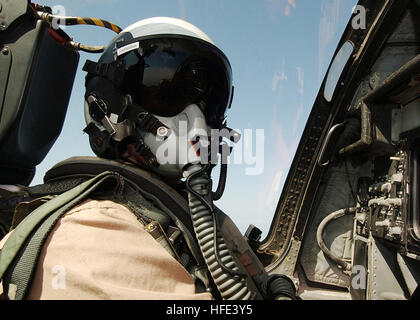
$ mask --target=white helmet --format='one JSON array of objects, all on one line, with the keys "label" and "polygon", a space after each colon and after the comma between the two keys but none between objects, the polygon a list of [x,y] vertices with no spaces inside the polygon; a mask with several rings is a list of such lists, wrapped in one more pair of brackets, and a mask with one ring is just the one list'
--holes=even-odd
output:
[{"label": "white helmet", "polygon": [[210,135],[210,128],[221,129],[225,126],[225,112],[232,102],[233,90],[230,63],[223,53],[204,32],[186,21],[174,18],[158,17],[139,21],[124,29],[117,37],[113,39],[97,63],[88,60],[83,69],[89,73],[86,77],[85,116],[87,124],[85,132],[89,134],[91,147],[98,156],[111,159],[133,160],[138,164],[146,166],[162,176],[172,178],[180,178],[185,165],[204,160],[194,144],[199,136]]}]

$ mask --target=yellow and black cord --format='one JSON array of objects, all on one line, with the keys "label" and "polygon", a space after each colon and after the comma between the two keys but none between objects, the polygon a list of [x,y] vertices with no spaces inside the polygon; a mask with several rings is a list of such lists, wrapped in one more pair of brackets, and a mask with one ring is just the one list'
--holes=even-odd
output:
[{"label": "yellow and black cord", "polygon": [[[106,28],[111,30],[117,33],[119,33],[123,30],[118,26],[105,20],[100,19],[96,18],[87,18],[83,17],[83,18],[78,17],[76,18],[75,18],[77,22],[76,24],[83,24],[94,25]],[[71,18],[69,22],[73,21],[71,20]]]},{"label": "yellow and black cord", "polygon": [[[120,27],[108,21],[101,19],[90,17],[74,17],[58,16],[51,14],[47,12],[38,11],[38,17],[43,20],[49,23],[56,21],[63,25],[69,26],[76,25],[92,25],[101,27],[106,28],[113,31],[118,34],[123,30]],[[104,52],[105,46],[90,46],[79,43],[73,41],[69,41],[68,45],[76,50],[80,50],[92,53],[99,53]]]},{"label": "yellow and black cord", "polygon": [[84,25],[82,24],[90,25],[94,25],[106,28],[111,30],[119,34],[122,30],[119,26],[105,20],[91,17],[72,17],[58,16],[43,12],[40,15],[41,19],[45,20],[51,23],[55,20],[60,22],[61,24],[69,26],[74,25]]}]

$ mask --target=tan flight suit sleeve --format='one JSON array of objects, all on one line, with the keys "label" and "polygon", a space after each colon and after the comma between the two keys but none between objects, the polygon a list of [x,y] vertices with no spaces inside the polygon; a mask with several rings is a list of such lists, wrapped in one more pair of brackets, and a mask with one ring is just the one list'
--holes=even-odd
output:
[{"label": "tan flight suit sleeve", "polygon": [[[28,295],[28,299],[121,299],[155,300],[180,299],[186,300],[195,299],[213,299],[209,293],[195,294],[195,286],[190,275],[179,262],[172,257],[154,238],[145,231],[143,226],[127,208],[111,201],[88,200],[69,211],[56,225],[47,239],[41,252],[32,286]],[[7,237],[0,242],[1,248]]]}]

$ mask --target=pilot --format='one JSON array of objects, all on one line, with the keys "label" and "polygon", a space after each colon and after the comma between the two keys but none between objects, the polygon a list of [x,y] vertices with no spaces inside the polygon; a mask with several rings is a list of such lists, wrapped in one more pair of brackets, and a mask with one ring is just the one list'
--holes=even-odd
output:
[{"label": "pilot", "polygon": [[[46,176],[46,184],[27,190],[26,196],[30,199],[17,207],[13,219],[16,228],[1,241],[0,268],[5,263],[11,266],[0,271],[4,299],[245,299],[253,297],[219,235],[213,232],[216,228],[213,209],[209,204],[211,196],[211,171],[217,163],[211,161],[214,150],[222,158],[221,138],[212,139],[211,130],[227,131],[234,141],[237,137],[234,132],[226,127],[226,110],[230,107],[233,93],[231,67],[227,58],[206,34],[196,27],[180,19],[160,17],[142,20],[126,28],[111,42],[97,62],[87,61],[83,69],[87,72],[86,81],[85,106],[86,132],[97,159],[75,158],[56,165]],[[281,287],[285,297],[294,298],[294,286],[286,279]],[[46,205],[54,208],[50,216],[45,213]],[[187,218],[183,208],[190,209],[192,216]],[[28,211],[33,212],[24,219],[18,217]],[[21,249],[13,251],[20,240],[22,245]],[[38,223],[37,229],[29,223]]]}]

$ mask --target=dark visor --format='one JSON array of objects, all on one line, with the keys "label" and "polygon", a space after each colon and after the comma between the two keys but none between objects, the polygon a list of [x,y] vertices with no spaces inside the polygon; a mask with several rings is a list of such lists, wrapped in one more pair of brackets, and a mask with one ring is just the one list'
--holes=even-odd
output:
[{"label": "dark visor", "polygon": [[187,106],[194,103],[202,107],[208,124],[213,127],[219,127],[224,118],[226,109],[230,103],[232,91],[232,80],[230,64],[224,54],[216,47],[206,42],[193,38],[167,35],[151,38],[134,39],[118,45],[119,48],[138,42],[140,47],[121,55],[118,60],[123,59],[125,65],[124,90],[132,96],[134,102],[154,114],[168,117],[177,115]]}]

